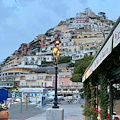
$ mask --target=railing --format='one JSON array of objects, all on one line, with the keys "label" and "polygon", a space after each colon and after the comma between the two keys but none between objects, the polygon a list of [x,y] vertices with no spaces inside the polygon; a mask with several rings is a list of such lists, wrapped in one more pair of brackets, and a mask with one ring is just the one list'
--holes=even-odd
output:
[{"label": "railing", "polygon": [[26,79],[26,81],[36,81],[36,79]]},{"label": "railing", "polygon": [[21,88],[29,88],[29,86],[23,85],[18,86]]},{"label": "railing", "polygon": [[52,79],[53,78],[49,79],[45,79],[45,81],[51,81]]},{"label": "railing", "polygon": [[7,88],[13,88],[15,86],[11,85],[13,86],[4,85],[2,86],[0,86],[0,87]]},{"label": "railing", "polygon": [[66,87],[64,88],[68,87],[66,88],[73,87],[82,87],[79,85],[60,85],[60,87]]}]

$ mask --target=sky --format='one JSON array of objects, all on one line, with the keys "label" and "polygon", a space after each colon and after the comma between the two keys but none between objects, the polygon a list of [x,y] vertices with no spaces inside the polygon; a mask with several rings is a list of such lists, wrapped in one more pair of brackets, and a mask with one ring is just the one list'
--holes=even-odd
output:
[{"label": "sky", "polygon": [[120,15],[120,0],[70,0],[0,0],[0,62],[1,62],[9,56],[11,56],[14,52],[14,51],[18,49],[22,43],[28,43],[32,41],[39,34],[45,34],[46,31],[51,28],[55,27],[61,20],[65,20],[69,18],[77,16],[76,15],[76,13],[84,12],[85,8],[90,8],[93,12],[97,14],[100,12],[105,12],[108,19],[113,20],[117,20]]}]

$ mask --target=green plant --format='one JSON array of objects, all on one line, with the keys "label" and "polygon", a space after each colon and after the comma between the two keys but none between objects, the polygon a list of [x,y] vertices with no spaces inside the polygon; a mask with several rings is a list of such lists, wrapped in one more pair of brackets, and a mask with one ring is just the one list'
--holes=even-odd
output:
[{"label": "green plant", "polygon": [[95,107],[96,103],[95,88],[94,81],[92,80],[91,79],[89,83],[90,87],[91,95],[90,102],[92,107]]},{"label": "green plant", "polygon": [[108,113],[108,105],[109,101],[108,100],[109,98],[107,90],[107,79],[104,78],[106,78],[106,74],[99,74],[100,88],[99,92],[100,104],[102,112],[101,114],[102,116],[101,115],[102,119],[106,119],[106,117]]},{"label": "green plant", "polygon": [[83,115],[87,117],[88,117],[88,119],[92,118],[92,120],[97,120],[98,111],[97,108],[93,107],[92,108],[89,104],[85,104],[85,106],[80,106],[84,108],[83,111]]},{"label": "green plant", "polygon": [[35,55],[36,54],[33,50],[33,52],[31,52],[31,55]]},{"label": "green plant", "polygon": [[0,111],[5,110],[7,110],[10,106],[10,104],[5,102],[4,100],[4,103],[0,103]]},{"label": "green plant", "polygon": [[116,90],[118,89],[113,86],[112,89],[113,92],[111,93],[114,95],[112,95],[114,99],[119,100],[120,98],[120,90]]},{"label": "green plant", "polygon": [[73,58],[69,56],[67,57],[60,57],[59,62],[58,60],[58,64],[65,63],[67,63],[71,61],[72,59]]},{"label": "green plant", "polygon": [[91,115],[91,109],[89,104],[84,104],[86,105],[82,107],[84,108],[83,111],[83,115],[87,117],[90,117]]}]

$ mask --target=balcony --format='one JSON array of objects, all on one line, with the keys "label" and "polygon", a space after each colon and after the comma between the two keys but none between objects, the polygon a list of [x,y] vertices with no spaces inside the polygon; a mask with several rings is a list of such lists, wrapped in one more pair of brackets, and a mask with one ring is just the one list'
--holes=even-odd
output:
[{"label": "balcony", "polygon": [[10,86],[4,85],[6,86],[0,86],[0,87],[7,88],[13,88],[15,86]]},{"label": "balcony", "polygon": [[27,86],[25,85],[20,85],[19,87],[22,88],[29,88],[28,84]]},{"label": "balcony", "polygon": [[19,79],[15,79],[14,83],[15,82],[20,82],[20,80]]},{"label": "balcony", "polygon": [[52,81],[52,77],[50,80],[50,78],[46,78],[48,79],[45,79],[45,81]]},{"label": "balcony", "polygon": [[37,85],[32,85],[29,87],[36,88],[41,88],[43,86]]},{"label": "balcony", "polygon": [[8,83],[0,83],[0,87],[11,88],[15,87],[14,86],[14,84]]},{"label": "balcony", "polygon": [[78,88],[82,86],[79,85],[60,85],[61,88]]},{"label": "balcony", "polygon": [[36,79],[26,79],[26,81],[36,81]]}]

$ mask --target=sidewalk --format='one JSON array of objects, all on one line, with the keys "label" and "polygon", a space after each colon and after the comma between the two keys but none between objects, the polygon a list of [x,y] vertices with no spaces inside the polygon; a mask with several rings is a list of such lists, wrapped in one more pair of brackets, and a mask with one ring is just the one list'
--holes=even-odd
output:
[{"label": "sidewalk", "polygon": [[[81,108],[81,105],[84,105],[84,101],[82,98],[79,105],[79,103],[66,104],[64,105],[59,105],[60,108],[64,108],[64,120],[84,120],[84,116],[82,116],[82,112],[83,108]],[[27,119],[25,120],[46,120],[46,112],[43,113]],[[47,108],[52,108],[53,105],[48,105],[46,108],[47,111]]]}]

